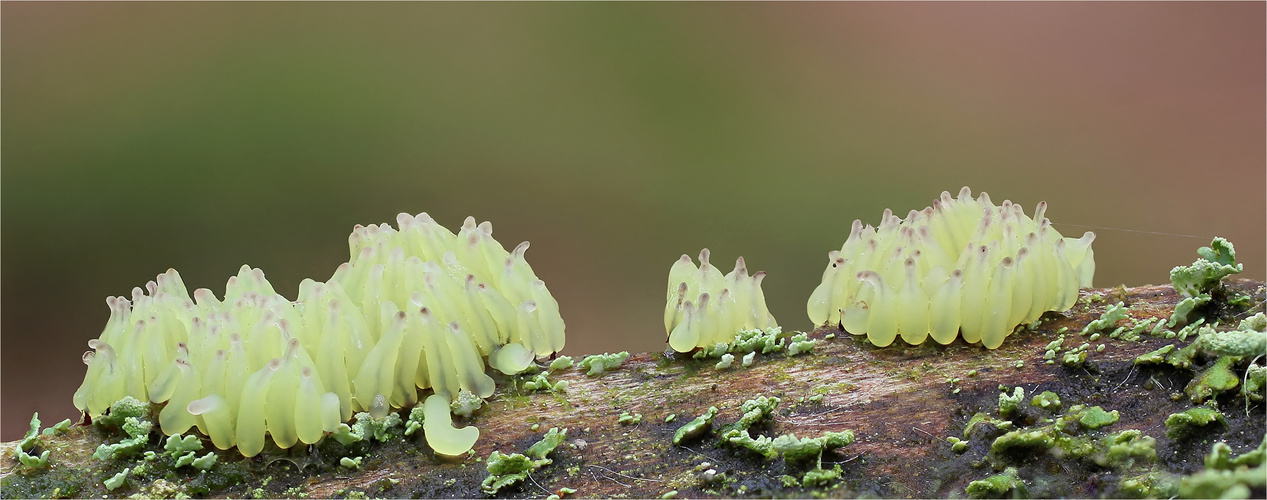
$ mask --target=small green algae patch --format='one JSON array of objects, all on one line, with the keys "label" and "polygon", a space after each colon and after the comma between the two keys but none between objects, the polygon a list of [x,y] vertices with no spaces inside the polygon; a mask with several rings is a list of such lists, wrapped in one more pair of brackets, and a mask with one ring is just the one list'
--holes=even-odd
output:
[{"label": "small green algae patch", "polygon": [[994,475],[981,480],[973,481],[966,486],[966,493],[972,498],[1006,498],[1010,497],[1025,498],[1027,494],[1025,482],[1019,479],[1015,468],[1009,467],[1003,473]]},{"label": "small green algae patch", "polygon": [[623,351],[619,353],[609,353],[586,356],[578,365],[579,369],[587,369],[587,376],[598,376],[609,370],[615,369],[622,365],[629,356],[628,351]]},{"label": "small green algae patch", "polygon": [[1167,429],[1167,436],[1174,440],[1191,434],[1215,422],[1226,423],[1224,415],[1216,410],[1207,407],[1199,406],[1182,412],[1169,415],[1165,421]]},{"label": "small green algae patch", "polygon": [[[469,417],[481,408],[485,404],[484,400],[473,393],[464,389],[460,389],[457,394],[457,398],[450,403],[450,410],[452,414],[464,417]],[[389,427],[394,427],[399,421],[398,415],[396,421],[383,422]]]}]

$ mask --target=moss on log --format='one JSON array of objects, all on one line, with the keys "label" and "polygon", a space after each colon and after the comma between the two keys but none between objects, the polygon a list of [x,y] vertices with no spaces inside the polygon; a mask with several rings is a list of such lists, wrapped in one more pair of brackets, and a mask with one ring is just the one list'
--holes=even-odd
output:
[{"label": "moss on log", "polygon": [[[549,457],[553,462],[530,471],[523,481],[501,489],[496,496],[659,497],[672,492],[681,497],[843,497],[1073,496],[1168,496],[1181,476],[1199,472],[1214,442],[1225,441],[1235,455],[1257,448],[1264,438],[1264,406],[1233,389],[1215,389],[1203,399],[1187,389],[1220,362],[1196,351],[1186,369],[1155,355],[1156,364],[1136,364],[1136,358],[1175,343],[1177,352],[1194,341],[1155,336],[1134,327],[1151,318],[1167,321],[1180,297],[1171,286],[1083,290],[1076,306],[1066,313],[1048,313],[1037,326],[1013,333],[997,351],[964,344],[874,347],[842,331],[821,328],[808,335],[818,341],[811,352],[793,356],[759,353],[747,368],[737,358],[727,369],[715,369],[716,360],[654,353],[634,354],[618,368],[592,378],[576,368],[549,373],[549,382],[567,381],[566,391],[527,391],[528,375],[502,381],[488,406],[460,424],[477,426],[482,434],[471,455],[453,462],[436,458],[418,433],[344,446],[329,438],[314,447],[267,451],[249,460],[230,450],[217,452],[217,461],[206,473],[192,466],[175,467],[174,458],[164,453],[161,434],[154,430],[146,450],[156,452],[148,462],[141,455],[103,461],[90,458],[98,444],[119,441],[122,435],[90,425],[74,425],[67,433],[43,436],[37,450],[51,450],[48,466],[31,468],[14,459],[16,443],[4,443],[0,460],[0,497],[302,497],[484,497],[485,460],[492,452],[523,453],[551,427],[568,428],[566,439]],[[748,429],[752,438],[794,434],[802,438],[849,430],[855,441],[807,460],[770,459],[743,446],[721,442],[719,432],[740,419],[744,402],[762,396],[779,397],[777,410]],[[1237,320],[1263,310],[1264,285],[1253,280],[1227,280],[1220,296],[1198,312],[1221,329],[1235,329]],[[1167,428],[1167,417],[1195,408],[1194,398],[1223,416],[1201,425]],[[719,409],[710,430],[675,447],[672,442],[677,429],[712,407]],[[1095,333],[1080,331],[1121,300],[1130,317]],[[1261,360],[1238,358],[1228,365],[1238,379]],[[103,483],[126,469],[120,487],[110,492]],[[363,457],[358,469],[340,465],[344,458]],[[1250,485],[1247,492],[1262,498],[1262,487]],[[1012,401],[1001,411],[1000,393]]]}]

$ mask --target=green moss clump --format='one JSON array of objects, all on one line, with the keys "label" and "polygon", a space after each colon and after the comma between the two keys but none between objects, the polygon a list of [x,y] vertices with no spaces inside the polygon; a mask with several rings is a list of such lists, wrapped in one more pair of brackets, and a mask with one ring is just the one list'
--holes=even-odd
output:
[{"label": "green moss clump", "polygon": [[[1200,403],[1211,397],[1223,392],[1236,388],[1239,383],[1239,378],[1231,369],[1236,358],[1229,356],[1221,356],[1215,362],[1196,377],[1185,387],[1184,391],[1192,402]],[[1192,345],[1198,345],[1197,341]]]},{"label": "green moss clump", "polygon": [[404,422],[405,428],[404,435],[408,437],[423,427],[421,426],[425,420],[425,414],[423,405],[418,405],[411,409],[409,418]]},{"label": "green moss clump", "polygon": [[1005,498],[1009,496],[1021,498],[1027,496],[1025,483],[1017,477],[1017,472],[1015,468],[1009,467],[1003,473],[991,476],[982,480],[972,481],[966,488],[966,493],[972,498]]},{"label": "green moss clump", "polygon": [[673,444],[678,445],[685,441],[696,439],[703,435],[711,426],[712,422],[719,410],[715,407],[710,407],[706,413],[687,423],[680,427],[676,432],[673,439]]},{"label": "green moss clump", "polygon": [[1195,407],[1183,412],[1169,415],[1165,421],[1167,428],[1167,436],[1174,440],[1186,436],[1215,422],[1226,423],[1224,416],[1216,410],[1205,407]]},{"label": "green moss clump", "polygon": [[617,368],[630,356],[626,350],[619,353],[611,353],[592,355],[586,357],[577,365],[581,369],[587,369],[587,376],[598,376],[609,370]]},{"label": "green moss clump", "polygon": [[1202,293],[1208,293],[1218,286],[1222,278],[1243,271],[1243,265],[1235,262],[1235,253],[1234,246],[1224,238],[1215,237],[1210,247],[1201,247],[1196,251],[1200,257],[1189,266],[1180,266],[1173,268],[1170,274],[1171,281],[1174,288],[1186,297],[1194,297]]}]

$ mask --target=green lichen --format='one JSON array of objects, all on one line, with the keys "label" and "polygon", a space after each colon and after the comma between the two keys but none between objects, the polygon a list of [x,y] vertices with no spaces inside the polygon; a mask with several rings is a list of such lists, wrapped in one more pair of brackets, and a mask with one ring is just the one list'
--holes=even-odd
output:
[{"label": "green lichen", "polygon": [[422,405],[417,405],[411,409],[410,414],[407,421],[404,422],[405,428],[404,435],[409,436],[421,429],[425,420],[425,413]]},{"label": "green lichen", "polygon": [[1046,391],[1035,396],[1031,400],[1031,406],[1051,410],[1055,410],[1061,408],[1061,402],[1059,396],[1055,393],[1051,391]]},{"label": "green lichen", "polygon": [[609,370],[617,368],[630,356],[626,350],[619,353],[609,353],[586,356],[578,365],[579,369],[587,369],[587,376],[598,376]]},{"label": "green lichen", "polygon": [[203,449],[202,441],[196,436],[192,435],[183,437],[179,434],[168,436],[163,449],[174,459],[191,452],[199,451]]},{"label": "green lichen", "polygon": [[741,417],[733,426],[739,429],[748,429],[757,423],[769,418],[777,408],[781,400],[777,397],[758,396],[757,398],[745,401],[742,405],[740,409],[743,413]]},{"label": "green lichen", "polygon": [[30,468],[41,468],[47,466],[51,450],[45,450],[38,455],[34,455],[28,452],[34,451],[36,447],[42,444],[40,440],[40,428],[41,422],[38,417],[38,412],[35,412],[29,424],[29,430],[15,448],[14,454],[21,464]]},{"label": "green lichen", "polygon": [[742,357],[741,365],[746,368],[751,366],[755,360],[756,352],[750,352]]},{"label": "green lichen", "polygon": [[[1218,331],[1206,325],[1199,330],[1199,336],[1197,342],[1203,351],[1218,355],[1244,357],[1261,355],[1267,352],[1267,333],[1262,329],[1254,330],[1255,323],[1243,320],[1238,330],[1224,331]],[[1263,316],[1260,312],[1257,316]]]},{"label": "green lichen", "polygon": [[1198,295],[1184,298],[1177,303],[1170,318],[1166,323],[1166,328],[1171,328],[1179,324],[1187,324],[1189,316],[1197,309],[1210,301],[1212,297],[1207,293],[1203,293]]},{"label": "green lichen", "polygon": [[1257,449],[1234,458],[1230,458],[1231,448],[1224,443],[1220,442],[1213,445],[1211,452],[1205,459],[1205,469],[1200,472],[1180,479],[1179,495],[1186,498],[1249,498],[1252,490],[1267,487],[1267,470],[1264,470],[1264,457],[1267,453],[1267,437]]},{"label": "green lichen", "polygon": [[832,469],[828,470],[817,468],[812,469],[806,472],[801,480],[801,484],[807,487],[816,487],[825,486],[839,479],[843,472],[841,466],[837,464]]},{"label": "green lichen", "polygon": [[537,442],[530,446],[526,453],[528,457],[538,460],[544,459],[566,439],[568,429],[564,427],[561,431],[558,427],[553,427]]},{"label": "green lichen", "polygon": [[799,354],[811,352],[817,342],[813,340],[808,340],[808,336],[803,332],[792,337],[788,346],[786,354],[789,356],[795,356]]},{"label": "green lichen", "polygon": [[1120,416],[1117,410],[1106,412],[1099,406],[1096,406],[1085,409],[1081,414],[1078,421],[1082,428],[1089,430],[1093,430],[1110,425],[1117,422]]},{"label": "green lichen", "polygon": [[1174,440],[1192,434],[1215,422],[1226,423],[1225,417],[1219,411],[1206,407],[1198,406],[1179,413],[1169,415],[1165,421],[1167,428],[1167,436]]},{"label": "green lichen", "polygon": [[197,469],[205,471],[211,469],[217,461],[217,455],[213,452],[209,452],[203,456],[192,461],[192,465]]},{"label": "green lichen", "polygon": [[362,466],[363,461],[363,457],[358,456],[354,458],[346,457],[342,457],[340,460],[340,466],[350,469],[357,470]]},{"label": "green lichen", "polygon": [[100,460],[107,460],[125,457],[138,453],[148,442],[148,437],[153,425],[149,420],[143,420],[135,416],[129,416],[124,419],[122,427],[124,431],[129,437],[122,440],[118,443],[100,445],[93,454],[93,458]]},{"label": "green lichen", "polygon": [[548,371],[552,372],[566,370],[572,368],[574,364],[573,359],[569,356],[559,356],[558,358],[554,359],[548,367]]},{"label": "green lichen", "polygon": [[998,400],[998,406],[999,414],[1003,416],[1007,416],[1014,413],[1024,399],[1024,389],[1018,386],[1014,388],[1013,392],[1010,396],[1005,393],[1000,393]]},{"label": "green lichen", "polygon": [[1009,467],[1003,473],[990,476],[982,480],[972,481],[966,488],[966,493],[972,498],[1005,498],[1009,496],[1020,498],[1025,498],[1027,494],[1025,482],[1018,478],[1016,468]]},{"label": "green lichen", "polygon": [[1200,258],[1188,266],[1181,266],[1173,268],[1170,274],[1172,284],[1176,290],[1185,296],[1192,297],[1202,293],[1208,293],[1218,286],[1222,278],[1243,271],[1243,265],[1235,263],[1235,253],[1234,246],[1224,238],[1215,237],[1210,247],[1201,247],[1197,251]]},{"label": "green lichen", "polygon": [[1240,377],[1233,373],[1231,368],[1236,358],[1228,356],[1221,356],[1210,366],[1203,371],[1186,386],[1184,391],[1192,402],[1200,403],[1220,393],[1237,388]]},{"label": "green lichen", "polygon": [[707,412],[680,427],[676,432],[672,441],[674,445],[680,445],[682,442],[696,439],[702,436],[711,426],[712,422],[719,410],[714,406],[709,408]]},{"label": "green lichen", "polygon": [[1116,304],[1109,306],[1099,318],[1088,323],[1080,333],[1082,335],[1103,331],[1107,328],[1115,326],[1118,321],[1128,319],[1129,317],[1129,310],[1125,307],[1123,301]]},{"label": "green lichen", "polygon": [[567,429],[552,428],[542,439],[533,445],[526,451],[526,455],[515,453],[504,455],[495,450],[489,455],[486,465],[486,469],[489,474],[481,483],[481,490],[490,495],[496,495],[501,489],[524,480],[531,472],[553,462],[546,456],[565,440]]},{"label": "green lichen", "polygon": [[1252,364],[1247,368],[1241,393],[1249,401],[1264,401],[1264,387],[1267,387],[1267,367],[1256,364]]},{"label": "green lichen", "polygon": [[1177,476],[1165,472],[1154,471],[1131,477],[1126,477],[1119,481],[1117,490],[1113,496],[1131,498],[1172,498],[1179,495],[1178,480]]},{"label": "green lichen", "polygon": [[1009,432],[995,439],[991,446],[991,453],[998,455],[1006,453],[1013,450],[1039,448],[1044,449],[1052,447],[1055,443],[1054,439],[1046,429],[1040,429],[1030,431],[1018,430]]},{"label": "green lichen", "polygon": [[383,418],[374,418],[367,412],[360,412],[354,415],[355,421],[351,426],[345,423],[340,424],[331,435],[340,443],[346,446],[356,442],[372,439],[385,442],[395,435],[395,428],[402,426],[403,422],[397,413],[392,412]]},{"label": "green lichen", "polygon": [[714,365],[714,370],[722,370],[730,368],[734,361],[734,356],[728,353],[724,353],[721,357],[720,361]]},{"label": "green lichen", "polygon": [[947,438],[947,442],[951,443],[951,448],[953,452],[957,453],[961,453],[967,450],[969,446],[969,441],[960,439],[956,437],[952,436]]},{"label": "green lichen", "polygon": [[642,419],[642,414],[631,414],[627,412],[623,412],[618,418],[617,423],[621,425],[636,425],[640,423]]},{"label": "green lichen", "polygon": [[738,332],[730,344],[730,353],[747,353],[758,352],[765,354],[781,351],[784,347],[784,340],[780,338],[782,331],[780,327],[776,326],[763,329],[752,329]]},{"label": "green lichen", "polygon": [[130,471],[130,467],[125,469],[109,478],[105,479],[103,483],[108,490],[112,491],[124,485],[125,482]]},{"label": "green lichen", "polygon": [[1100,465],[1119,469],[1131,468],[1136,462],[1151,462],[1156,460],[1156,442],[1154,438],[1144,435],[1138,430],[1130,429],[1106,437],[1103,442],[1107,447],[1107,452],[1104,458],[1096,460]]},{"label": "green lichen", "polygon": [[464,389],[460,389],[456,398],[450,404],[451,414],[458,415],[464,417],[469,417],[478,410],[485,404],[484,400],[473,393]]},{"label": "green lichen", "polygon": [[1154,365],[1165,364],[1167,361],[1167,356],[1177,348],[1174,344],[1169,344],[1153,351],[1136,357],[1133,362],[1135,365]]},{"label": "green lichen", "polygon": [[113,403],[107,413],[93,420],[94,425],[117,428],[123,426],[126,422],[128,418],[148,419],[151,406],[149,403],[142,402],[130,396],[125,397]]}]

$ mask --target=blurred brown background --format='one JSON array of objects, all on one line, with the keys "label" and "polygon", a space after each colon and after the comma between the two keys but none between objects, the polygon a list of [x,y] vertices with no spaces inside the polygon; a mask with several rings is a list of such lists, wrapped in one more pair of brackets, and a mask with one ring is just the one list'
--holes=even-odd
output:
[{"label": "blurred brown background", "polygon": [[1264,3],[667,4],[3,3],[2,9],[2,348],[3,436],[19,438],[33,410],[50,422],[77,415],[70,400],[85,371],[79,357],[109,316],[104,302],[174,266],[189,285],[223,292],[224,281],[244,263],[263,268],[278,290],[292,298],[302,277],[327,278],[347,256],[346,236],[353,224],[392,221],[396,212],[427,212],[454,230],[467,214],[492,221],[505,246],[531,239],[529,260],[559,301],[568,326],[568,354],[663,349],[661,316],[667,271],[677,256],[708,246],[724,271],[738,254],[769,275],[764,286],[770,307],[785,329],[811,328],[803,309],[832,249],[840,247],[854,218],[875,223],[885,206],[903,214],[964,185],[1022,203],[1028,212],[1041,199],[1065,235],[1096,228],[1097,286],[1166,283],[1170,267],[1193,261],[1196,249],[1218,234],[1235,242],[1248,277],[1264,279],[1265,225]]}]

